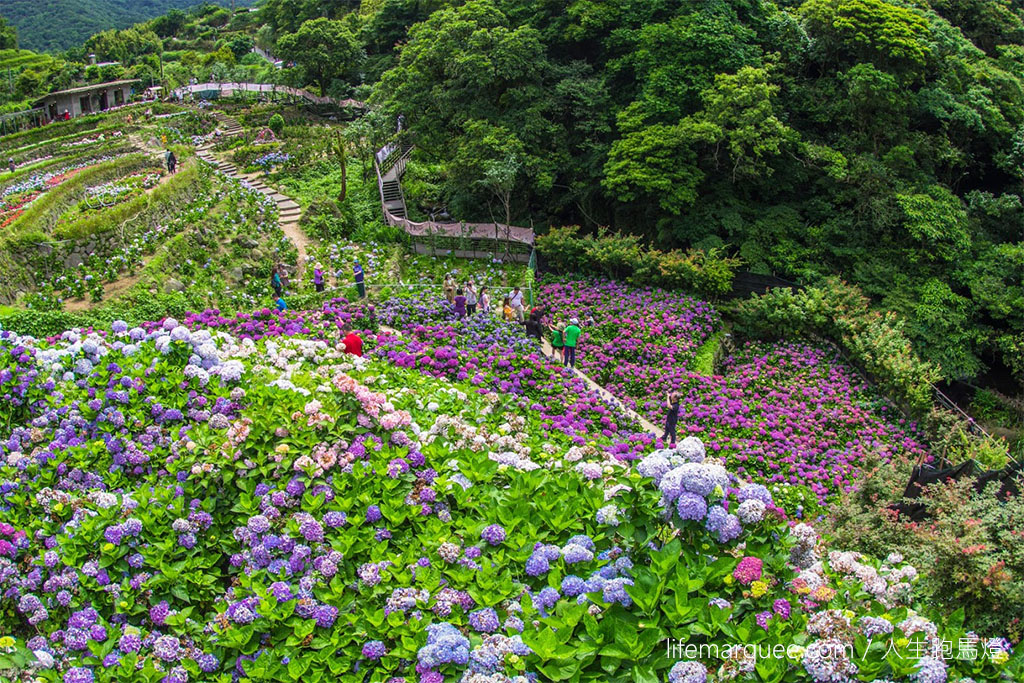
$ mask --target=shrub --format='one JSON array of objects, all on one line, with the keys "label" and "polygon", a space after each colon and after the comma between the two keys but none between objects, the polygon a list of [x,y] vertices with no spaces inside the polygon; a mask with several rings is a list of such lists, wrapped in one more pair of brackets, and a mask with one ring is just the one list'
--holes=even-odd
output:
[{"label": "shrub", "polygon": [[347,202],[340,204],[332,198],[325,196],[319,196],[311,202],[309,206],[303,213],[300,223],[307,233],[326,239],[335,239],[348,238],[356,228],[356,223],[351,208]]},{"label": "shrub", "polygon": [[854,362],[871,374],[903,405],[919,413],[927,413],[932,404],[932,383],[940,379],[937,367],[918,358],[903,330],[903,322],[891,313],[881,313],[870,309],[870,302],[855,285],[850,285],[836,278],[828,278],[821,285],[806,288],[798,292],[783,288],[775,289],[763,295],[755,295],[735,306],[733,312],[738,333],[759,338],[814,338],[820,335],[835,341],[850,353]]},{"label": "shrub", "polygon": [[889,506],[900,501],[911,473],[912,462],[895,460],[888,463],[875,462],[865,468],[857,490],[845,495],[833,505],[823,520],[832,544],[883,557],[896,552],[922,571],[921,590],[935,604],[951,612],[963,606],[968,621],[982,634],[1000,633],[1018,641],[1024,633],[1024,548],[1017,539],[1024,521],[1024,498],[1016,497],[1004,502],[996,498],[995,484],[975,492],[972,479],[928,486],[917,501],[925,505],[927,520],[915,522],[901,516]]},{"label": "shrub", "polygon": [[707,296],[715,296],[727,293],[731,289],[734,273],[741,260],[728,257],[721,248],[662,251],[644,248],[637,236],[619,233],[608,233],[601,228],[596,235],[578,236],[579,226],[566,226],[550,229],[548,233],[537,237],[536,246],[551,268],[559,272],[586,275],[600,275],[627,280],[636,286],[654,286],[666,289],[694,292]]},{"label": "shrub", "polygon": [[275,135],[280,136],[284,128],[285,124],[284,118],[282,117],[280,113],[276,113],[271,116],[268,123],[268,127],[273,131]]}]

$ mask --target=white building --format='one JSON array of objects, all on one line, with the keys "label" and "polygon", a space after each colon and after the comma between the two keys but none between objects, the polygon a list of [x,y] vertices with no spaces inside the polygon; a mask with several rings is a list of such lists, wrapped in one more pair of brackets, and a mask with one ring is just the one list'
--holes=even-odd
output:
[{"label": "white building", "polygon": [[86,114],[99,112],[128,103],[134,91],[133,86],[141,81],[136,80],[123,80],[69,89],[48,94],[33,103],[33,108],[42,108],[48,120],[58,120],[65,117],[65,111],[71,119]]}]

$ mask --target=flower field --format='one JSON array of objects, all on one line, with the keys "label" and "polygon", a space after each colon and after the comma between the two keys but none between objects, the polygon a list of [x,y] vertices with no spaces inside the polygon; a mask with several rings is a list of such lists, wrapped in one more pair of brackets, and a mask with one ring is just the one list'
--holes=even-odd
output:
[{"label": "flower field", "polygon": [[[658,290],[633,288],[610,282],[573,282],[543,284],[539,295],[558,320],[579,317],[585,331],[578,354],[580,368],[655,424],[664,424],[666,393],[681,392],[680,433],[702,437],[710,450],[725,457],[738,475],[787,489],[786,498],[795,497],[796,505],[827,499],[834,492],[850,489],[860,463],[869,453],[902,454],[915,459],[925,453],[913,424],[906,424],[850,370],[820,349],[790,344],[745,346],[723,362],[723,375],[701,375],[689,369],[697,349],[719,325],[717,314],[704,302]],[[799,490],[804,487],[814,496],[803,496]]]},{"label": "flower field", "polygon": [[[365,360],[346,355],[333,330],[337,321],[392,321],[398,309],[368,311],[337,300],[322,311],[270,320],[268,311],[232,319],[210,312],[135,328],[115,322],[108,331],[66,333],[47,342],[0,332],[0,426],[0,491],[0,670],[10,677],[64,682],[301,680],[441,681],[618,680],[683,681],[1014,680],[1022,667],[1004,640],[973,635],[955,618],[935,622],[914,596],[915,571],[895,556],[879,561],[826,547],[809,524],[789,524],[767,488],[743,483],[696,437],[630,461],[610,456],[629,428],[590,429],[584,444],[571,429],[550,429],[556,396],[531,396],[526,371],[546,367],[538,360],[520,364],[518,354],[535,355],[512,331],[475,323],[446,338],[442,325],[411,321],[404,336],[364,333],[372,350]],[[744,643],[785,654],[775,659],[744,648],[699,655],[685,645]],[[512,345],[508,356],[484,364],[488,345]],[[480,365],[462,379],[451,362]],[[514,409],[519,400],[549,404],[538,410]]]}]

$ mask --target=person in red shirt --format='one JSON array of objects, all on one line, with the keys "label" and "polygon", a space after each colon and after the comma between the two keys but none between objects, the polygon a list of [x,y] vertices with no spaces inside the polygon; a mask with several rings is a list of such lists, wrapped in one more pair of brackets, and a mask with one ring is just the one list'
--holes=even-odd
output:
[{"label": "person in red shirt", "polygon": [[357,356],[362,357],[362,348],[363,342],[361,338],[350,326],[347,325],[342,328],[342,332],[345,336],[342,341],[343,341],[347,353]]}]

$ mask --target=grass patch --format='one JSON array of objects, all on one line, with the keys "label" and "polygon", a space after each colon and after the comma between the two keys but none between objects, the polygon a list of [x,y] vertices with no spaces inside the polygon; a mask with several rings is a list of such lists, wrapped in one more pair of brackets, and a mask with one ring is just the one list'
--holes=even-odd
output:
[{"label": "grass patch", "polygon": [[710,376],[714,374],[714,365],[717,352],[722,340],[723,332],[719,330],[706,340],[696,351],[690,370],[702,376]]}]

